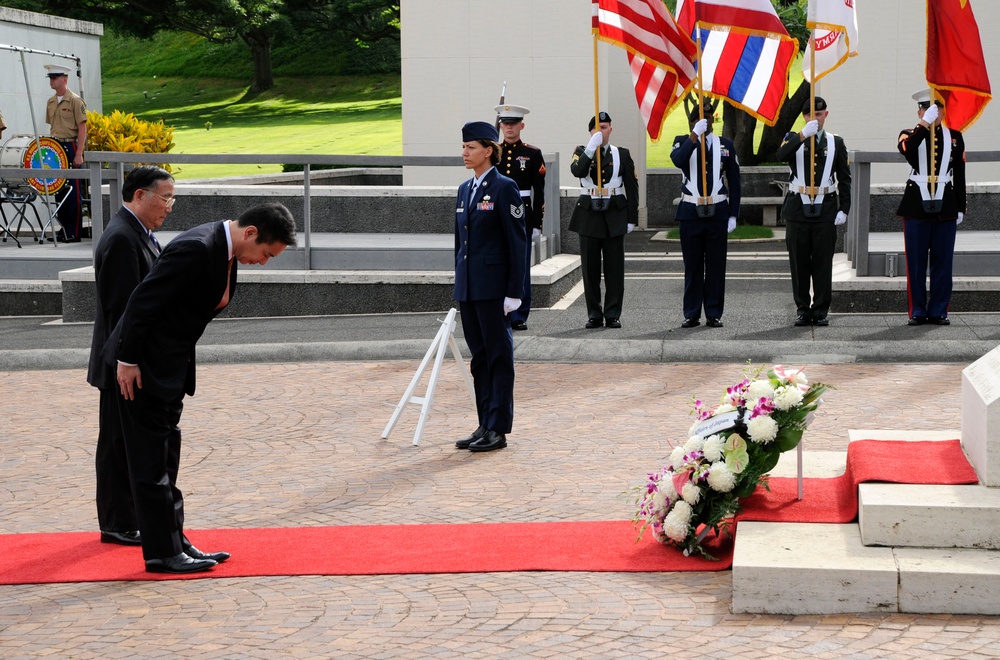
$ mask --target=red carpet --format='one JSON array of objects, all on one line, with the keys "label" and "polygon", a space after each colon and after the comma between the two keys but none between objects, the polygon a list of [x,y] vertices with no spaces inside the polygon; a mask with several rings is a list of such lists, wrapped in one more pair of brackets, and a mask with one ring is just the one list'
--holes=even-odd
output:
[{"label": "red carpet", "polygon": [[[231,552],[234,558],[208,572],[185,577],[145,574],[140,549],[99,543],[97,532],[0,535],[0,584],[178,579],[278,575],[353,575],[530,571],[647,572],[724,570],[732,565],[732,540],[711,539],[705,549],[722,560],[714,562],[688,556],[652,541],[649,534],[635,544],[636,532],[629,521],[581,522],[403,525],[204,530],[188,532],[195,544],[206,551],[221,549]],[[976,475],[964,457],[958,440],[941,442],[856,441],[849,445],[847,473],[841,478],[805,480],[803,501],[797,501],[795,478],[771,478],[771,492],[757,493],[746,501],[741,520],[843,523],[857,516],[857,484],[863,481],[954,484],[977,483]]]}]

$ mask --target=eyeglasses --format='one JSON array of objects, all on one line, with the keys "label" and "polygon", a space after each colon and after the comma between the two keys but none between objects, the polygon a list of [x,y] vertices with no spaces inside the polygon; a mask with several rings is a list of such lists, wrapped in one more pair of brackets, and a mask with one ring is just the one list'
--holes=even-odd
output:
[{"label": "eyeglasses", "polygon": [[166,197],[152,191],[144,189],[151,194],[163,200],[168,210],[172,209],[176,201],[176,197]]}]

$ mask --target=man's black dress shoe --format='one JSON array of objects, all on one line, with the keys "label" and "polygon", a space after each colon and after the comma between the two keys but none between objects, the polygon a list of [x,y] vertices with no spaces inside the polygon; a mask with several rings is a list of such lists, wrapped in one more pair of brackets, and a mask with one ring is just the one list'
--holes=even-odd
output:
[{"label": "man's black dress shoe", "polygon": [[115,544],[131,546],[136,546],[141,545],[141,539],[139,531],[124,531],[126,532],[106,531],[101,530],[101,542]]},{"label": "man's black dress shoe", "polygon": [[528,329],[526,322],[521,320],[517,321],[512,321],[511,326],[512,330],[519,331],[523,331]]},{"label": "man's black dress shoe", "polygon": [[81,239],[78,237],[68,237],[61,235],[57,235],[57,241],[61,243],[80,243]]},{"label": "man's black dress shoe", "polygon": [[940,325],[944,326],[946,325],[950,325],[950,319],[946,316],[944,317],[928,317],[928,322],[935,325]]},{"label": "man's black dress shoe", "polygon": [[822,317],[817,317],[813,319],[813,325],[818,326],[829,326],[829,320],[827,316]]},{"label": "man's black dress shoe", "polygon": [[505,434],[499,433],[492,431],[487,431],[485,435],[471,444],[468,449],[473,452],[485,452],[505,448],[507,445]]},{"label": "man's black dress shoe", "polygon": [[469,436],[456,441],[455,446],[459,449],[468,449],[471,444],[486,435],[487,431],[484,427],[480,426]]},{"label": "man's black dress shoe", "polygon": [[608,328],[621,328],[622,324],[618,318],[607,318],[605,321],[605,326]]},{"label": "man's black dress shoe", "polygon": [[908,326],[917,326],[925,324],[927,322],[927,318],[924,316],[915,316],[908,319]]},{"label": "man's black dress shoe", "polygon": [[681,325],[682,328],[692,328],[700,325],[700,319],[696,318],[685,318]]},{"label": "man's black dress shoe", "polygon": [[812,325],[812,317],[805,315],[798,315],[795,320],[794,325],[797,326],[808,326]]},{"label": "man's black dress shoe", "polygon": [[706,322],[706,326],[710,327],[715,328],[723,327],[723,324],[720,318],[714,317],[708,317]]},{"label": "man's black dress shoe", "polygon": [[599,328],[603,326],[603,319],[592,319],[587,320],[585,327],[586,329],[590,329]]},{"label": "man's black dress shoe", "polygon": [[218,563],[222,563],[231,557],[231,554],[227,552],[204,553],[192,545],[184,546],[184,553],[193,559],[198,560],[210,560]]},{"label": "man's black dress shoe", "polygon": [[206,571],[217,565],[216,561],[209,559],[195,559],[182,552],[175,556],[159,559],[145,560],[145,568],[146,572],[157,573],[190,573]]}]

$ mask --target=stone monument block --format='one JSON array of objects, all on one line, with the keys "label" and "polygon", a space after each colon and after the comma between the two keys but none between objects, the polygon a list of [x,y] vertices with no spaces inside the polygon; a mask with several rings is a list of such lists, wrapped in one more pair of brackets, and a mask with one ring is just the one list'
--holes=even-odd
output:
[{"label": "stone monument block", "polygon": [[962,416],[961,441],[965,452],[983,484],[991,487],[1000,486],[1000,345],[963,370],[961,392]]}]

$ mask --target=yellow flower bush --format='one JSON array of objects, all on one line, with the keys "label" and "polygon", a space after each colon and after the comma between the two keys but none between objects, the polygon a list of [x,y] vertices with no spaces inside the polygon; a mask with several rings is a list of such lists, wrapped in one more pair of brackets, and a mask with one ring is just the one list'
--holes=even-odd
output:
[{"label": "yellow flower bush", "polygon": [[[167,127],[162,121],[150,122],[139,119],[133,114],[116,110],[106,115],[91,111],[87,112],[87,151],[109,151],[129,153],[167,153],[175,146],[173,140],[174,127]],[[158,164],[169,172],[170,164]]]}]

